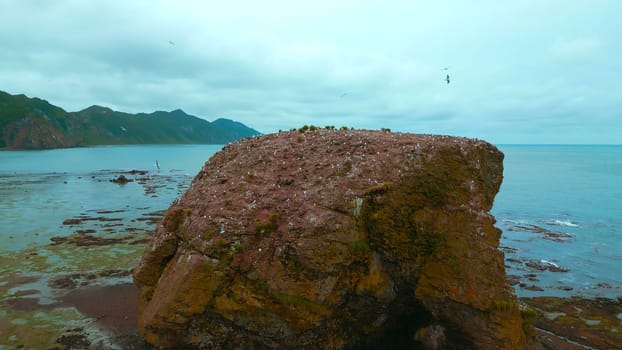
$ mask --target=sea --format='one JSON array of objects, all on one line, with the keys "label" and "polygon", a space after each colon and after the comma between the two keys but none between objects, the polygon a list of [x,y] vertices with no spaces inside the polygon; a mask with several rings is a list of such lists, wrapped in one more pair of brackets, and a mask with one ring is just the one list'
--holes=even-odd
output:
[{"label": "sea", "polygon": [[496,197],[492,211],[497,220],[497,227],[503,230],[500,249],[505,252],[506,271],[514,281],[516,293],[520,296],[573,296],[619,298],[622,294],[622,146],[584,145],[499,145],[499,149],[505,154],[503,183]]},{"label": "sea", "polygon": [[[126,269],[136,262],[157,221],[172,202],[183,194],[194,176],[221,145],[142,145],[138,146],[114,146],[28,151],[0,151],[0,317],[12,315],[2,308],[2,302],[17,296],[39,298],[38,304],[55,303],[53,286],[58,286],[60,277],[103,268],[113,271],[116,264]],[[548,145],[497,145],[505,155],[503,184],[496,198],[492,212],[502,233],[499,249],[505,253],[507,275],[519,296],[572,296],[617,298],[622,296],[622,146]],[[119,280],[131,283],[131,275],[119,273]],[[122,175],[131,181],[124,184],[113,182]],[[98,278],[70,280],[80,285]],[[106,250],[106,244],[123,243]],[[97,261],[88,261],[89,255],[97,257]]]},{"label": "sea", "polygon": [[[80,216],[117,213],[117,217],[134,217],[139,212],[152,212],[166,209],[174,199],[180,196],[203,165],[223,145],[143,145],[139,146],[110,146],[28,151],[0,151],[0,255],[45,243],[52,237],[68,235],[72,225],[61,225],[64,220]],[[134,181],[121,186],[111,181],[117,179],[121,175]]]}]

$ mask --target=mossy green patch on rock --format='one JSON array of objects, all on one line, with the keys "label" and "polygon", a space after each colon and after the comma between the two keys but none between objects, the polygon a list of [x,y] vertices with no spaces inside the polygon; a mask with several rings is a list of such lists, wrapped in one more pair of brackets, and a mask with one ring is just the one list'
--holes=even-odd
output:
[{"label": "mossy green patch on rock", "polygon": [[186,217],[191,214],[191,211],[189,212],[181,208],[177,208],[172,210],[169,210],[165,216],[162,221],[162,225],[166,228],[168,232],[177,232],[179,228],[183,223]]},{"label": "mossy green patch on rock", "polygon": [[269,235],[278,229],[278,225],[277,221],[279,218],[279,213],[270,213],[268,220],[264,221],[258,220],[255,221],[255,233],[262,236]]}]

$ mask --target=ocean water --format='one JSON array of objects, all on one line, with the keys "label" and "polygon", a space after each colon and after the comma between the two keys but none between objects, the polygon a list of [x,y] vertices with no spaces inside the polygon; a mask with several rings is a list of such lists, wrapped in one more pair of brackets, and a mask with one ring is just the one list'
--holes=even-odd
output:
[{"label": "ocean water", "polygon": [[503,184],[496,198],[492,212],[497,219],[497,226],[503,230],[501,245],[506,257],[507,273],[516,277],[516,291],[519,296],[550,295],[565,296],[572,295],[614,297],[622,296],[622,146],[498,146],[505,155]]},{"label": "ocean water", "polygon": [[134,169],[157,171],[155,164],[156,159],[161,167],[161,172],[176,170],[195,175],[209,157],[222,148],[222,145],[130,145],[126,146],[107,146],[29,151],[0,151],[0,174],[43,174],[52,173],[83,174],[102,170],[117,169],[129,170]]},{"label": "ocean water", "polygon": [[[504,180],[492,211],[497,219],[497,225],[503,232],[500,249],[505,252],[507,272],[513,278],[517,294],[522,296],[545,295],[577,295],[615,297],[622,296],[622,146],[505,146],[499,148],[504,152]],[[181,196],[194,176],[209,157],[222,147],[215,145],[156,145],[150,146],[114,146],[35,151],[0,151],[0,259],[50,244],[52,238],[68,236],[83,232],[108,238],[122,236],[128,233],[154,230],[153,221],[147,220],[169,206],[172,200]],[[135,181],[125,185],[111,184],[110,179],[133,169],[148,170],[146,175],[124,173]],[[80,227],[62,224],[67,219],[81,219]],[[5,271],[0,266],[0,274],[9,274],[15,270]],[[160,165],[160,171],[155,166],[156,159]]]},{"label": "ocean water", "polygon": [[[167,209],[172,200],[180,196],[207,159],[223,147],[219,145],[150,145],[146,146],[113,146],[32,151],[0,151],[0,253],[48,243],[51,237],[68,235],[72,233],[72,227],[62,224],[64,220],[89,216],[91,220],[82,220],[95,224],[103,214],[114,214],[107,224],[98,225],[112,227],[111,222],[132,220],[141,215],[147,215],[151,212]],[[119,185],[109,182],[121,175],[137,181],[124,185]],[[148,171],[144,176],[126,173],[132,170],[143,170]],[[144,228],[139,219],[134,228]],[[101,231],[92,226],[85,229]],[[155,166],[157,160],[160,170]]]}]

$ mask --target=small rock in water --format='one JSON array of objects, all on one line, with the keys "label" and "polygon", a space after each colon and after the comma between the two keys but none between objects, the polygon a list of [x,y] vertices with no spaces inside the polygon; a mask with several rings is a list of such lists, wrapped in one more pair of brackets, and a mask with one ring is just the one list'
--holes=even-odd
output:
[{"label": "small rock in water", "polygon": [[74,218],[72,219],[68,219],[64,220],[62,224],[65,225],[77,225],[81,224],[81,220],[79,219]]},{"label": "small rock in water", "polygon": [[120,184],[125,184],[129,182],[133,182],[134,180],[126,178],[124,175],[119,175],[119,177],[115,179],[109,180],[112,182]]},{"label": "small rock in water", "polygon": [[516,285],[520,283],[520,277],[515,275],[509,275],[508,277],[508,281],[512,286]]},{"label": "small rock in water", "polygon": [[531,260],[527,262],[524,264],[528,267],[539,270],[539,271],[543,271],[547,270],[551,272],[568,272],[569,270],[561,267],[558,265],[552,262],[544,260],[536,261],[538,260]]},{"label": "small rock in water", "polygon": [[533,291],[544,291],[544,289],[535,285],[531,285],[529,286],[523,283],[522,282],[519,286],[523,289]]},{"label": "small rock in water", "polygon": [[572,291],[574,288],[570,286],[563,285],[558,287],[557,288],[557,289],[565,291]]}]

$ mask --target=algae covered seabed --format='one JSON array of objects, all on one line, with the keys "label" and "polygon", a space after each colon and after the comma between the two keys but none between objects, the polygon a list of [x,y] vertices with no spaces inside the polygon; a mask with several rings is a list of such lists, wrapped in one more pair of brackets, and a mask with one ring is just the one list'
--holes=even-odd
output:
[{"label": "algae covered seabed", "polygon": [[622,299],[599,298],[589,299],[574,297],[567,298],[553,297],[533,297],[531,298],[521,298],[521,302],[535,310],[533,322],[537,336],[547,349],[579,350],[588,349],[605,349],[609,350],[622,349]]},{"label": "algae covered seabed", "polygon": [[[185,191],[191,180],[189,175],[174,171],[166,173],[107,170],[82,174],[36,174],[0,175],[0,204],[3,210],[2,243],[0,250],[0,349],[102,348],[107,349],[142,348],[136,332],[136,309],[137,291],[132,283],[131,270],[137,263],[156,225],[171,202]],[[132,181],[122,184],[110,181],[121,175]]]}]

